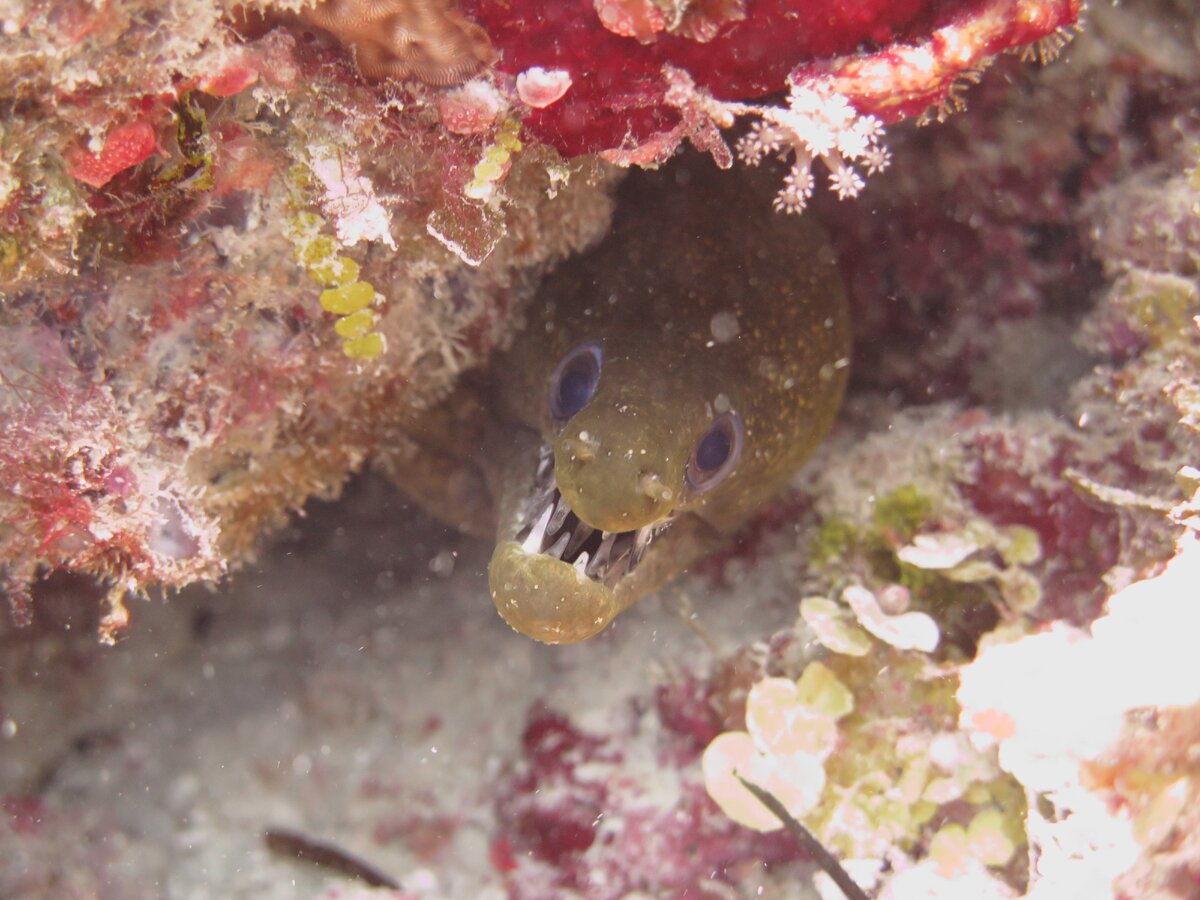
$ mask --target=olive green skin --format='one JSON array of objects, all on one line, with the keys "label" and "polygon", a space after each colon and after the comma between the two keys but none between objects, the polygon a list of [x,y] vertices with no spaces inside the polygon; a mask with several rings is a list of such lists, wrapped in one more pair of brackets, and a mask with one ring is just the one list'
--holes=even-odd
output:
[{"label": "olive green skin", "polygon": [[[505,418],[529,430],[512,429],[490,458],[506,470],[490,478],[500,515],[496,546],[489,568],[489,585],[497,610],[514,629],[549,644],[579,641],[598,633],[619,613],[709,553],[783,486],[831,428],[845,387],[851,342],[846,303],[833,253],[811,213],[798,219],[771,213],[768,194],[753,188],[748,175],[681,169],[690,181],[682,185],[665,176],[633,176],[626,182],[613,231],[595,250],[559,268],[546,280],[530,312],[528,326],[495,368],[496,401]],[[599,530],[626,531],[676,516],[671,526],[650,545],[639,567],[611,590],[577,573],[573,566],[547,556],[526,554],[514,540],[519,502],[531,489],[538,439],[553,446],[556,484],[580,519]],[[726,479],[705,493],[689,488],[685,471],[694,447],[723,409],[737,410],[744,422],[745,444],[739,463]],[[548,394],[552,373],[565,353],[587,341],[599,341],[605,354],[598,386],[590,402],[568,422],[556,422],[550,415]]]}]

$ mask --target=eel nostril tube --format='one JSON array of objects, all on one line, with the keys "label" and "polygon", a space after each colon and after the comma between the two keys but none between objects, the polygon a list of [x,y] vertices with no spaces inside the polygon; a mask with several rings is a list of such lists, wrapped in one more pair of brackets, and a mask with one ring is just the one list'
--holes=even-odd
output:
[{"label": "eel nostril tube", "polygon": [[595,458],[599,447],[599,442],[589,436],[588,432],[582,430],[576,438],[565,438],[562,442],[562,447],[572,460],[583,462],[588,462]]},{"label": "eel nostril tube", "polygon": [[658,475],[651,473],[643,473],[639,480],[639,488],[642,493],[656,503],[670,503],[674,497],[674,492]]}]

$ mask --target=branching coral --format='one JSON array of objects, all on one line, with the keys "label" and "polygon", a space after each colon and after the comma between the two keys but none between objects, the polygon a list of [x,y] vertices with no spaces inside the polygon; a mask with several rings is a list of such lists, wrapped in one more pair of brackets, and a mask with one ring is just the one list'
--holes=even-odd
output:
[{"label": "branching coral", "polygon": [[738,156],[749,165],[758,165],[767,155],[791,156],[791,165],[773,205],[777,211],[799,213],[805,209],[814,189],[813,164],[820,159],[829,174],[829,188],[842,199],[858,196],[865,183],[853,164],[860,161],[868,175],[886,169],[891,157],[879,143],[883,128],[875,117],[859,115],[843,96],[832,91],[827,84],[792,84],[784,107],[724,102],[698,90],[690,77],[683,70],[668,69],[665,74],[671,84],[665,101],[684,112],[680,128],[699,149],[711,151],[719,164],[729,166],[729,151],[712,124],[729,129],[738,117],[750,115],[760,118],[738,142]]}]

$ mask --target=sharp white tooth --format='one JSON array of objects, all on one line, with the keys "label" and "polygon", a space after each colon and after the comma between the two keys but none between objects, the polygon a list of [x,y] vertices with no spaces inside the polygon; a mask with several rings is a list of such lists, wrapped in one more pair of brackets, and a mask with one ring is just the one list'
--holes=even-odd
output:
[{"label": "sharp white tooth", "polygon": [[611,552],[615,539],[616,541],[617,534],[613,532],[605,532],[599,549],[597,552],[597,559],[603,561],[607,561]]},{"label": "sharp white tooth", "polygon": [[629,554],[629,565],[628,570],[632,571],[640,562],[654,535],[654,531],[652,526],[648,526],[638,530],[635,535],[633,548]]},{"label": "sharp white tooth", "polygon": [[632,555],[631,551],[626,551],[610,563],[608,570],[611,581],[615,583],[622,576],[632,571],[635,567],[632,560]]},{"label": "sharp white tooth", "polygon": [[561,559],[562,553],[566,546],[569,539],[569,534],[562,534],[559,538],[545,553],[550,556]]},{"label": "sharp white tooth", "polygon": [[574,568],[581,574],[588,574],[586,570],[587,570],[589,559],[589,554],[585,551],[579,555],[573,564]]},{"label": "sharp white tooth", "polygon": [[570,508],[564,499],[560,497],[556,508],[549,522],[547,529],[547,534],[553,534],[559,530],[570,512]]},{"label": "sharp white tooth", "polygon": [[570,556],[588,539],[595,529],[580,521],[573,530],[571,539],[564,553],[565,556]]},{"label": "sharp white tooth", "polygon": [[592,576],[612,589],[632,569],[627,565],[631,555],[628,550],[621,552],[619,547],[615,557],[610,561]]},{"label": "sharp white tooth", "polygon": [[609,565],[612,550],[614,542],[618,536],[618,533],[602,531],[602,541],[600,546],[596,551],[589,566],[586,574],[590,576],[595,576],[604,568]]},{"label": "sharp white tooth", "polygon": [[648,526],[637,529],[635,536],[635,554],[639,556],[644,552],[651,539],[653,534],[652,526]]},{"label": "sharp white tooth", "polygon": [[548,504],[543,511],[530,533],[522,544],[522,549],[527,553],[537,553],[540,549],[546,533],[546,527],[549,521],[552,511],[552,504]]},{"label": "sharp white tooth", "polygon": [[598,550],[596,554],[592,559],[587,568],[586,575],[593,577],[599,577],[600,573],[606,568],[607,562],[601,555]]}]

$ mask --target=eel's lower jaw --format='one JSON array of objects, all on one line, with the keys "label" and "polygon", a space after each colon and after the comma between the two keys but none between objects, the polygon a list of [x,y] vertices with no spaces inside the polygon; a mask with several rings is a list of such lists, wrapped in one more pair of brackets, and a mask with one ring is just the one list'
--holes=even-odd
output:
[{"label": "eel's lower jaw", "polygon": [[547,643],[572,643],[596,634],[633,600],[621,587],[637,568],[655,536],[670,525],[669,519],[627,532],[604,532],[587,525],[572,511],[555,486],[552,459],[548,448],[543,449],[530,492],[525,495],[509,522],[508,540],[500,540],[489,565],[489,585],[494,603],[504,619],[516,630]]}]

